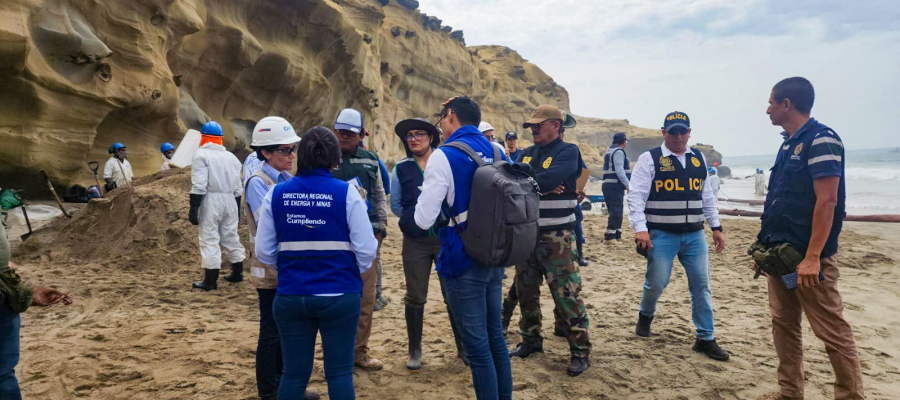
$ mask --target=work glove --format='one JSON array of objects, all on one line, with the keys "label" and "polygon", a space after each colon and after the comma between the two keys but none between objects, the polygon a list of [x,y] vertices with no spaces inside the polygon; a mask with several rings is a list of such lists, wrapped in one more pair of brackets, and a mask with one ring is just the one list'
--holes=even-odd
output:
[{"label": "work glove", "polygon": [[192,225],[199,225],[199,221],[198,217],[199,209],[202,203],[203,195],[197,194],[190,194],[190,203],[189,220]]},{"label": "work glove", "polygon": [[238,211],[238,215],[240,218],[242,209],[241,204],[241,196],[234,197],[237,204]]}]

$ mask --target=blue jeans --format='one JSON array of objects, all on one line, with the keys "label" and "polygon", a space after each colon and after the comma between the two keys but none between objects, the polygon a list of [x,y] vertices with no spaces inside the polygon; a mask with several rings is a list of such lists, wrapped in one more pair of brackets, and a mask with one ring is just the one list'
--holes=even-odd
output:
[{"label": "blue jeans", "polygon": [[19,360],[19,346],[20,318],[18,314],[11,314],[0,311],[0,399],[7,400],[21,400],[21,395],[14,369]]},{"label": "blue jeans", "polygon": [[512,385],[511,366],[506,342],[502,333],[501,310],[503,268],[488,267],[473,261],[470,268],[459,277],[445,277],[446,300],[460,331],[462,345],[467,355],[472,375],[477,400],[512,399]]},{"label": "blue jeans", "polygon": [[360,294],[352,293],[334,297],[289,295],[276,295],[273,307],[273,313],[280,333],[284,367],[278,394],[279,400],[302,400],[312,371],[317,332],[321,332],[325,367],[324,371],[328,387],[329,400],[351,400],[356,398],[353,383],[353,370],[356,332],[360,311]]},{"label": "blue jeans", "polygon": [[580,204],[578,204],[575,209],[576,222],[575,224],[574,231],[576,238],[576,243],[581,243],[581,244],[585,243],[582,226],[582,222],[584,218],[582,209]]},{"label": "blue jeans", "polygon": [[648,254],[648,260],[642,299],[640,306],[640,313],[651,317],[655,315],[657,302],[668,283],[671,275],[674,259],[676,255],[684,267],[687,277],[692,303],[692,317],[696,330],[697,338],[703,340],[713,340],[713,311],[709,279],[709,266],[708,247],[704,230],[681,234],[668,232],[660,230],[650,230],[649,233],[653,247]]}]

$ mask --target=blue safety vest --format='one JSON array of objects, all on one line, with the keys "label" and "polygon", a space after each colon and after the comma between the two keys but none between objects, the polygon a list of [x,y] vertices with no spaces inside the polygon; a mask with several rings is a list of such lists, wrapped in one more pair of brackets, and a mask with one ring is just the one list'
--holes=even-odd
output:
[{"label": "blue safety vest", "polygon": [[[832,225],[827,241],[821,252],[822,257],[832,256],[837,252],[839,236],[845,214],[845,203],[846,197],[844,172],[843,145],[837,134],[833,130],[811,118],[797,133],[784,141],[778,153],[775,164],[771,169],[768,194],[765,202],[761,230],[757,237],[760,242],[771,245],[790,243],[802,251],[806,251],[811,237],[813,214],[816,203],[816,197],[813,185],[813,168],[818,174],[824,171],[831,176],[840,174],[837,205],[835,206]],[[824,150],[826,154],[820,155],[823,150],[820,145],[835,151]]]},{"label": "blue safety vest", "polygon": [[279,248],[277,265],[279,277],[277,290],[280,295],[308,295],[332,293],[362,293],[362,281],[351,243],[346,208],[348,183],[332,177],[330,172],[325,169],[302,173],[289,181],[275,186],[272,195],[272,208]]},{"label": "blue safety vest", "polygon": [[620,151],[624,154],[624,161],[623,166],[626,177],[630,180],[631,176],[630,162],[624,150],[619,145],[613,144],[604,155],[603,178],[603,185],[611,185],[625,190],[624,184],[619,179],[612,159],[615,152]]},{"label": "blue safety vest", "polygon": [[[464,152],[451,147],[443,146],[439,149],[445,154],[451,169],[455,192],[454,203],[451,208],[445,200],[443,206],[451,220],[450,225],[440,228],[439,232],[440,242],[440,249],[436,269],[441,277],[449,277],[460,276],[468,270],[473,261],[466,253],[458,229],[465,229],[474,174],[477,166]],[[467,125],[458,129],[447,139],[446,143],[457,141],[467,144],[476,152],[480,154],[486,163],[494,163],[493,156],[494,146],[481,133],[475,126]],[[458,227],[455,222],[460,222]]]}]

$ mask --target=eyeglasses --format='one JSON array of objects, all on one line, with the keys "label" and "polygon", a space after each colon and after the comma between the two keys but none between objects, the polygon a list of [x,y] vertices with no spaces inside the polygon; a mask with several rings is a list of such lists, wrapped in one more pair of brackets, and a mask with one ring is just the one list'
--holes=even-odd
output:
[{"label": "eyeglasses", "polygon": [[433,125],[436,127],[439,129],[440,129],[440,125],[443,119],[446,118],[450,110],[448,109],[447,113],[435,113],[434,116],[439,118],[437,122]]},{"label": "eyeglasses", "polygon": [[356,136],[358,136],[361,134],[348,130],[340,129],[335,131],[336,134],[343,137],[348,138]]},{"label": "eyeglasses", "polygon": [[298,146],[292,146],[290,147],[273,149],[275,150],[273,151],[283,156],[287,156],[291,154],[296,152],[298,148]]},{"label": "eyeglasses", "polygon": [[426,133],[422,132],[418,132],[414,133],[407,133],[405,137],[407,141],[414,139],[419,142],[421,140],[425,137]]}]

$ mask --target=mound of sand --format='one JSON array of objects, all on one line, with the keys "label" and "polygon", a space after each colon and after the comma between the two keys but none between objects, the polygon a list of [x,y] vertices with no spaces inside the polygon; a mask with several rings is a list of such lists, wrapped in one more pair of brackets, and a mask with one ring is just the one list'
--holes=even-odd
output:
[{"label": "mound of sand", "polygon": [[173,169],[137,179],[133,183],[131,188],[118,188],[103,198],[93,200],[70,219],[58,218],[37,231],[17,249],[17,256],[33,261],[40,260],[46,262],[80,264],[98,263],[104,266],[115,266],[128,269],[158,269],[171,272],[175,261],[179,264],[189,264],[194,260],[199,261],[199,251],[196,228],[187,219],[189,208],[188,194],[191,186],[190,169]]}]

